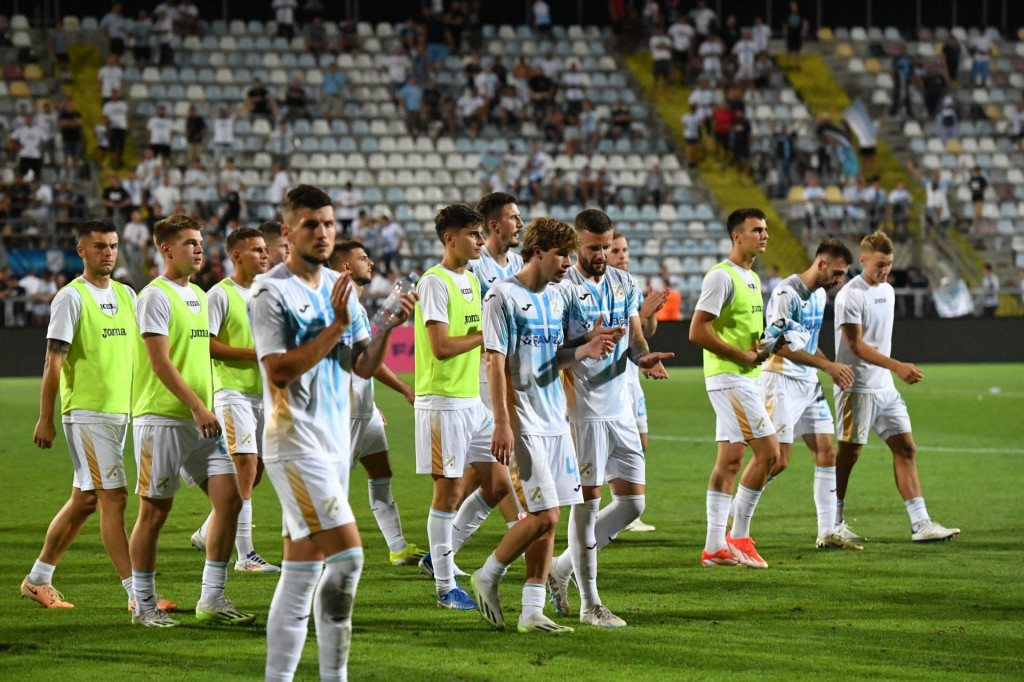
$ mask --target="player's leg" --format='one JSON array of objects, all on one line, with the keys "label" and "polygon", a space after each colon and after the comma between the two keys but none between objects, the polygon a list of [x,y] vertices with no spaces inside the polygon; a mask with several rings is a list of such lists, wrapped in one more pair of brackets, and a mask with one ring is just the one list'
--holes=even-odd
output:
[{"label": "player's leg", "polygon": [[862,447],[866,443],[871,426],[875,420],[875,402],[873,394],[855,393],[836,390],[836,438],[838,442],[836,457],[836,533],[846,540],[857,544],[867,540],[853,531],[845,520],[845,500],[852,471],[858,460]]},{"label": "player's leg", "polygon": [[[648,427],[646,401],[642,388],[638,383],[632,384],[633,400],[635,422],[639,435],[641,450],[645,459],[648,447]],[[652,532],[656,530],[655,526],[645,523],[638,517],[622,530],[637,532]]]},{"label": "player's leg", "polygon": [[813,482],[813,498],[815,503],[817,519],[817,531],[816,548],[821,549],[832,548],[862,550],[862,546],[836,532],[837,487],[836,478],[836,453],[833,443],[832,429],[827,428],[825,422],[821,421],[821,426],[807,433],[802,433],[803,440],[812,453],[815,463]]},{"label": "player's leg", "polygon": [[366,471],[368,479],[368,493],[371,510],[389,548],[389,560],[392,565],[415,565],[427,553],[415,545],[408,543],[403,535],[399,511],[393,495],[392,486],[393,473],[391,468],[388,449],[383,449],[360,459],[360,463]]},{"label": "player's leg", "polygon": [[269,682],[291,682],[298,665],[308,632],[308,627],[315,591],[323,572],[323,555],[315,544],[309,539],[294,541],[285,535],[281,573],[271,603],[267,620],[267,653],[265,679]]},{"label": "player's leg", "polygon": [[280,568],[268,562],[255,550],[252,538],[252,521],[253,517],[252,500],[253,491],[259,470],[260,458],[256,453],[237,453],[231,456],[237,472],[241,506],[238,517],[235,539],[235,547],[236,555],[235,570],[250,572],[279,572]]},{"label": "player's leg", "polygon": [[750,523],[766,483],[768,474],[778,458],[780,449],[777,437],[773,434],[750,440],[752,457],[740,478],[736,495],[734,523],[730,535],[726,538],[730,552],[746,566],[758,568],[766,568],[767,564],[757,552],[750,534]]},{"label": "player's leg", "polygon": [[363,552],[357,527],[349,510],[348,517],[353,520],[340,527],[325,530],[312,536],[313,541],[324,557],[324,570],[314,594],[313,607],[318,649],[320,680],[330,682],[347,682],[347,664],[351,642],[353,605],[363,566]]},{"label": "player's leg", "polygon": [[490,451],[490,443],[493,430],[493,420],[489,411],[481,405],[472,410],[466,411],[468,429],[462,434],[470,434],[466,452],[466,464],[471,467],[479,481],[480,487],[466,497],[453,521],[453,550],[458,552],[486,519],[490,513],[510,492],[509,476],[506,467],[495,460]]},{"label": "player's leg", "polygon": [[[443,412],[435,410],[415,409],[415,439],[416,473],[431,475],[433,482],[432,498],[427,521],[429,553],[418,563],[422,572],[435,580],[439,606],[468,610],[476,607],[466,594],[466,600],[460,599],[465,593],[457,589],[454,572],[452,541],[452,524],[457,506],[462,497],[466,442],[464,429],[460,437],[459,430],[463,424],[458,411]],[[449,594],[453,595],[451,605],[447,604]]]},{"label": "player's leg", "polygon": [[706,498],[706,508],[707,524],[705,548],[702,553],[702,562],[704,566],[719,565],[737,565],[738,561],[728,551],[726,541],[726,527],[732,500],[732,492],[748,445],[741,440],[737,442],[718,440],[716,460],[709,480]]},{"label": "player's leg", "polygon": [[[125,528],[125,513],[127,497],[126,487],[111,489],[99,489],[95,491],[100,515],[100,530],[101,540],[127,594],[130,606],[136,601],[132,583],[132,571],[128,540]],[[160,608],[164,608],[170,604],[165,604]]]},{"label": "player's leg", "polygon": [[21,584],[21,593],[23,597],[31,599],[48,608],[72,608],[73,604],[66,602],[52,586],[52,577],[58,562],[77,537],[87,520],[97,509],[97,498],[94,491],[84,491],[76,486],[72,490],[71,496],[51,521],[47,530],[43,547],[31,570]]}]

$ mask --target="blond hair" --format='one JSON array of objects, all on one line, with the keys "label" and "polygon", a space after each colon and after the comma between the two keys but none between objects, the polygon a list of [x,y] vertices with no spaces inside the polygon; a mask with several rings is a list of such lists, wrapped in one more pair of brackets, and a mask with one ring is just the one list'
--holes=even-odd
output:
[{"label": "blond hair", "polygon": [[579,246],[579,237],[575,228],[567,223],[548,217],[538,217],[531,221],[527,227],[523,238],[521,252],[526,262],[532,257],[535,248],[545,251],[556,249],[568,252],[576,251]]},{"label": "blond hair", "polygon": [[885,255],[891,255],[893,252],[893,245],[891,240],[883,231],[877,231],[864,237],[860,243],[861,252],[879,253]]}]

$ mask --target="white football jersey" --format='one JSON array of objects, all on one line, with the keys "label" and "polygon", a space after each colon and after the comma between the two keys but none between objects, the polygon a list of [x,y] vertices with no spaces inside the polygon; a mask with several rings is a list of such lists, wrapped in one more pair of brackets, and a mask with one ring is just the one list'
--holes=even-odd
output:
[{"label": "white football jersey", "polygon": [[[375,412],[375,402],[374,383],[373,379],[365,379],[353,372],[351,376],[351,418],[368,418],[373,416]],[[360,314],[367,331],[371,328],[366,308],[359,304]]]},{"label": "white football jersey", "polygon": [[[766,310],[766,328],[778,320],[790,320],[804,327],[810,334],[810,339],[802,350],[813,356],[816,352],[827,298],[825,290],[820,288],[813,292],[809,291],[798,275],[794,274],[784,280],[772,291]],[[816,368],[796,363],[777,354],[773,354],[762,368],[766,371],[773,371],[801,381],[814,382],[818,381]]]},{"label": "white football jersey", "polygon": [[520,272],[523,266],[523,260],[520,254],[512,251],[507,251],[507,267],[501,268],[489,253],[485,247],[481,247],[481,258],[469,261],[468,268],[476,276],[479,281],[482,296],[485,296],[493,285],[506,279]]},{"label": "white football jersey", "polygon": [[843,324],[859,324],[862,328],[862,340],[884,356],[891,357],[891,341],[894,318],[895,294],[892,286],[887,283],[869,285],[861,274],[843,286],[836,298],[835,305],[835,329],[836,361],[851,366],[856,377],[849,391],[861,393],[877,393],[896,390],[890,370],[867,362],[854,355],[843,336],[841,328]]},{"label": "white football jersey", "polygon": [[308,343],[335,319],[329,295],[340,274],[322,267],[319,285],[314,288],[307,285],[282,262],[254,283],[249,302],[248,311],[264,386],[265,425],[263,459],[268,462],[309,457],[325,457],[333,460],[350,458],[350,379],[353,345],[370,339],[369,329],[353,291],[348,304],[351,323],[336,346],[319,362],[284,388],[278,389],[269,382],[263,360],[268,355],[284,353]]}]

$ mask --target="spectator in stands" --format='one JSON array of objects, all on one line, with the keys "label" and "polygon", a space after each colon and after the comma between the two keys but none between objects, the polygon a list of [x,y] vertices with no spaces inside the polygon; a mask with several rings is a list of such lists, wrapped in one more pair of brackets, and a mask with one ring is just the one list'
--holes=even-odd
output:
[{"label": "spectator in stands", "polygon": [[615,105],[611,111],[611,121],[612,125],[609,130],[610,134],[613,139],[619,139],[623,137],[631,137],[633,130],[633,119],[631,111],[622,100],[617,100]]},{"label": "spectator in stands", "polygon": [[696,7],[689,12],[689,17],[695,29],[698,41],[698,43],[702,43],[709,35],[713,23],[717,20],[717,16],[712,10],[708,8],[706,0],[698,0]]},{"label": "spectator in stands", "polygon": [[727,15],[723,25],[719,27],[718,34],[722,41],[723,45],[723,54],[727,55],[732,54],[733,47],[741,38],[741,32],[735,14]]},{"label": "spectator in stands", "polygon": [[275,13],[275,20],[277,27],[277,36],[290,40],[294,35],[295,10],[298,8],[297,0],[272,0],[271,6]]},{"label": "spectator in stands", "polygon": [[457,55],[461,52],[462,35],[468,18],[467,13],[463,8],[462,3],[457,0],[452,0],[448,11],[445,15],[445,22],[448,29],[449,47],[452,54]]},{"label": "spectator in stands", "polygon": [[202,26],[199,20],[199,8],[190,0],[184,0],[177,6],[176,29],[177,35],[186,36],[193,35],[202,36]]},{"label": "spectator in stands", "polygon": [[338,46],[339,52],[348,53],[360,52],[360,42],[358,34],[358,28],[354,19],[348,19],[339,25],[339,33]]},{"label": "spectator in stands", "polygon": [[215,186],[213,180],[204,167],[201,160],[195,159],[183,175],[184,191],[182,195],[182,200],[197,205],[199,215],[206,216],[209,212],[206,204],[207,190]]},{"label": "spectator in stands", "polygon": [[988,36],[987,31],[983,30],[970,39],[970,47],[973,58],[973,64],[970,78],[973,85],[983,87],[987,86],[990,75],[990,63],[992,51],[992,39]]},{"label": "spectator in stands", "polygon": [[1024,101],[1017,104],[1015,109],[1012,110],[1009,120],[1008,133],[1019,151],[1024,151]]},{"label": "spectator in stands", "polygon": [[680,117],[680,122],[683,129],[683,135],[686,143],[685,156],[688,168],[695,168],[700,158],[701,136],[701,132],[703,120],[701,116],[692,106],[685,114]]},{"label": "spectator in stands", "polygon": [[146,254],[149,246],[150,234],[149,227],[142,220],[140,211],[136,209],[131,211],[129,222],[125,225],[123,233],[123,243],[126,257],[136,270],[141,271],[146,259]]},{"label": "spectator in stands", "polygon": [[951,215],[948,201],[947,192],[950,182],[942,179],[939,171],[934,169],[929,179],[925,178],[911,160],[906,163],[908,169],[926,188],[926,205],[928,221],[932,226],[938,229],[940,235],[945,237],[951,222]]},{"label": "spectator in stands", "polygon": [[768,54],[772,35],[771,27],[764,22],[762,16],[755,16],[751,30],[751,38],[754,43],[757,55]]},{"label": "spectator in stands", "polygon": [[465,128],[471,137],[475,137],[479,134],[480,128],[486,123],[486,112],[485,101],[479,94],[475,87],[469,87],[462,94],[456,104],[459,123]]},{"label": "spectator in stands", "polygon": [[556,167],[552,173],[549,180],[549,186],[548,201],[551,203],[561,203],[568,204],[572,202],[575,188],[573,184],[562,168]]},{"label": "spectator in stands", "polygon": [[147,143],[156,156],[166,159],[170,159],[171,151],[171,140],[173,132],[173,122],[166,116],[166,107],[162,104],[157,107],[157,113],[148,120],[146,127]]},{"label": "spectator in stands", "polygon": [[55,195],[55,203],[57,219],[60,221],[68,221],[73,222],[86,219],[87,207],[87,203],[85,197],[79,192],[73,189],[65,182],[60,184]]},{"label": "spectator in stands", "polygon": [[598,178],[598,185],[599,191],[598,202],[602,205],[612,204],[615,200],[617,188],[614,177],[607,167],[601,169]]},{"label": "spectator in stands", "polygon": [[[910,217],[910,208],[912,201],[912,196],[901,179],[889,194],[888,201],[890,207],[894,233],[904,234],[908,232],[908,225]],[[876,176],[873,186],[874,196],[878,197],[878,190],[880,186],[880,182]],[[872,224],[873,229],[878,225]]]},{"label": "spectator in stands", "polygon": [[295,141],[291,131],[287,119],[282,119],[266,140],[267,150],[271,155],[274,163],[286,168],[290,165],[291,155],[295,148]]},{"label": "spectator in stands", "polygon": [[354,188],[352,182],[346,182],[344,189],[341,190],[338,195],[336,216],[342,233],[346,239],[350,238],[354,221],[358,218],[363,200],[362,193],[358,188]]},{"label": "spectator in stands", "polygon": [[925,74],[922,80],[922,87],[926,109],[930,118],[936,118],[941,104],[947,88],[947,81],[944,75],[939,71],[939,66],[935,63],[930,63],[927,67]]},{"label": "spectator in stands", "polygon": [[747,118],[743,109],[737,109],[735,113],[734,119],[731,125],[729,142],[732,160],[742,174],[750,175],[750,154],[752,130],[750,122]]},{"label": "spectator in stands", "polygon": [[763,295],[766,300],[777,287],[782,283],[783,279],[781,275],[779,267],[777,265],[773,265],[770,269]]},{"label": "spectator in stands", "polygon": [[805,243],[812,243],[814,239],[814,231],[817,227],[825,231],[825,213],[826,193],[820,182],[818,175],[810,172],[803,194],[805,203]]},{"label": "spectator in stands", "polygon": [[644,4],[641,13],[641,18],[643,22],[645,34],[653,37],[656,31],[663,26],[663,21],[660,7],[657,0],[644,0]]},{"label": "spectator in stands", "polygon": [[528,162],[527,177],[530,187],[532,199],[535,202],[540,201],[542,197],[541,187],[550,162],[550,158],[547,153],[543,150],[538,142],[533,142],[531,146],[531,150]]},{"label": "spectator in stands", "polygon": [[959,118],[954,100],[952,96],[947,96],[942,100],[942,105],[936,117],[939,138],[945,143],[952,139],[957,139],[959,136]]},{"label": "spectator in stands", "polygon": [[112,53],[108,55],[106,65],[99,69],[98,76],[100,84],[101,98],[101,104],[105,104],[111,98],[113,90],[121,90],[124,76],[123,70],[119,64],[119,59],[117,54]]},{"label": "spectator in stands", "polygon": [[[653,30],[653,34],[649,40],[649,47],[653,62],[653,96],[655,100],[665,97],[671,70],[673,43],[660,24],[660,14],[658,23]],[[648,0],[648,5],[644,8],[646,17],[646,7],[658,7],[654,0]]]},{"label": "spectator in stands", "polygon": [[717,35],[711,34],[703,41],[698,49],[698,55],[701,59],[702,67],[702,78],[714,83],[721,81],[723,77],[721,58],[724,50],[722,42]]},{"label": "spectator in stands", "polygon": [[579,71],[579,63],[575,60],[571,60],[569,67],[561,76],[563,94],[564,92],[566,114],[579,114],[582,110],[582,105],[584,97],[584,88],[586,84],[586,78],[584,74]]},{"label": "spectator in stands", "polygon": [[955,35],[951,33],[942,47],[942,55],[944,74],[950,87],[956,87],[958,84],[959,72],[961,61],[961,46]]},{"label": "spectator in stands", "polygon": [[136,20],[132,24],[129,30],[132,43],[132,52],[136,66],[142,67],[149,64],[152,59],[152,53],[150,44],[153,28],[153,24],[146,9],[139,9]]},{"label": "spectator in stands", "polygon": [[300,75],[296,75],[287,88],[284,99],[285,108],[282,113],[285,120],[294,121],[300,119],[310,119],[309,109],[308,111],[309,100]]},{"label": "spectator in stands", "polygon": [[409,74],[413,64],[400,43],[395,45],[393,53],[382,58],[381,62],[386,66],[389,78],[389,88],[392,98],[396,98],[398,92],[407,82],[409,78]]},{"label": "spectator in stands", "polygon": [[101,164],[105,163],[106,157],[109,150],[109,120],[106,115],[102,115],[99,123],[94,126],[93,130],[96,143],[98,160]]},{"label": "spectator in stands", "polygon": [[776,188],[776,197],[785,199],[792,184],[794,168],[794,162],[796,155],[796,133],[790,130],[786,124],[782,124],[773,137],[773,151],[777,175]]},{"label": "spectator in stands", "polygon": [[503,161],[503,166],[506,170],[506,183],[511,190],[507,193],[517,194],[520,186],[523,181],[523,177],[529,160],[521,152],[517,144],[513,142],[504,156]]},{"label": "spectator in stands", "polygon": [[424,21],[426,25],[426,39],[427,47],[426,54],[428,63],[443,62],[449,55],[449,41],[448,28],[442,13],[424,9]]},{"label": "spectator in stands", "polygon": [[321,87],[321,100],[323,104],[323,112],[328,122],[341,118],[344,106],[344,98],[349,82],[348,76],[341,71],[337,63],[332,61],[328,68],[328,72],[324,75]]},{"label": "spectator in stands", "polygon": [[588,156],[593,155],[596,151],[599,139],[599,118],[597,113],[594,109],[593,104],[590,100],[585,99],[582,104],[582,109],[579,116],[581,140],[584,154]]},{"label": "spectator in stands", "polygon": [[160,210],[163,215],[173,215],[175,212],[175,208],[182,199],[181,190],[171,183],[171,178],[169,174],[163,174],[160,185],[153,192],[153,202],[160,207]]},{"label": "spectator in stands", "polygon": [[267,200],[271,205],[275,213],[277,213],[281,203],[288,190],[291,183],[288,172],[281,163],[274,163],[272,171],[272,181],[267,190]]},{"label": "spectator in stands", "polygon": [[733,122],[736,116],[737,111],[730,107],[727,101],[723,101],[714,111],[712,114],[714,137],[717,144],[716,151],[716,155],[724,165],[729,156],[730,136],[732,129]]},{"label": "spectator in stands", "polygon": [[142,204],[148,204],[153,191],[159,186],[163,170],[163,158],[157,157],[153,149],[149,148],[144,151],[144,158],[137,164],[135,172],[135,180],[143,196]]},{"label": "spectator in stands", "polygon": [[224,161],[224,167],[219,171],[217,179],[219,192],[223,195],[231,193],[239,193],[245,188],[242,175],[235,165],[235,160],[231,157],[227,157]]},{"label": "spectator in stands", "polygon": [[524,103],[516,93],[514,87],[510,85],[505,85],[500,96],[498,106],[498,118],[502,129],[517,129],[522,119],[523,115]]},{"label": "spectator in stands", "polygon": [[37,225],[48,224],[53,212],[53,191],[51,187],[40,180],[37,176],[32,185],[32,193],[31,204],[27,209],[23,211],[23,217]]},{"label": "spectator in stands", "polygon": [[589,205],[597,200],[598,194],[598,175],[592,171],[590,165],[586,165],[580,173],[577,179],[580,195],[584,205]]},{"label": "spectator in stands", "polygon": [[426,121],[423,116],[423,108],[424,90],[418,83],[416,76],[412,75],[402,87],[397,91],[400,107],[405,118],[408,131],[415,138],[426,129]]},{"label": "spectator in stands", "polygon": [[264,86],[257,76],[253,81],[246,93],[245,102],[245,106],[247,111],[250,116],[257,116],[275,119],[278,117],[278,107],[275,99]]},{"label": "spectator in stands", "polygon": [[561,111],[557,109],[553,109],[543,123],[542,128],[543,138],[548,147],[554,149],[563,138],[563,131],[564,117]]},{"label": "spectator in stands", "polygon": [[207,125],[205,118],[198,113],[195,105],[190,105],[187,112],[185,128],[185,133],[187,145],[187,156],[190,163],[201,158],[204,145],[204,141]]},{"label": "spectator in stands", "polygon": [[972,226],[976,231],[981,223],[983,204],[985,197],[985,192],[989,185],[987,180],[982,173],[981,168],[976,166],[973,169],[970,177],[968,181],[968,188],[970,192],[973,209],[973,219]]},{"label": "spectator in stands", "polygon": [[157,37],[159,52],[158,62],[160,66],[169,66],[173,64],[173,40],[174,40],[172,7],[168,7],[167,3],[163,3],[154,10],[154,20],[151,32]]},{"label": "spectator in stands", "polygon": [[307,50],[318,58],[320,54],[331,51],[329,38],[320,16],[315,16],[307,28],[305,41]]},{"label": "spectator in stands", "polygon": [[[655,314],[656,319],[660,322],[665,321],[678,321],[682,319],[682,297],[679,289],[678,278],[672,276],[663,265],[659,271],[659,283],[661,291],[667,292],[667,296],[664,304]],[[650,294],[655,289],[652,285]]]},{"label": "spectator in stands", "polygon": [[580,143],[581,139],[580,124],[580,115],[570,109],[565,118],[563,131],[564,139],[564,146],[563,153],[571,157],[580,153]]},{"label": "spectator in stands", "polygon": [[122,165],[122,158],[127,137],[128,121],[128,105],[121,97],[121,91],[115,88],[111,93],[111,99],[102,106],[102,114],[108,120],[109,132],[109,150],[112,156],[112,164],[115,169],[120,169]]},{"label": "spectator in stands", "polygon": [[756,75],[755,67],[758,51],[750,29],[743,29],[740,40],[733,45],[731,52],[735,59],[736,64],[735,79],[745,89],[753,88]]},{"label": "spectator in stands", "polygon": [[110,12],[102,18],[99,25],[103,32],[109,41],[109,46],[108,50],[111,55],[119,56],[123,54],[125,45],[126,29],[126,23],[122,14],[123,10],[121,3],[114,3],[111,8]]},{"label": "spectator in stands", "polygon": [[688,18],[685,14],[680,13],[667,30],[668,34],[672,41],[672,61],[678,74],[678,83],[681,87],[686,81],[688,74],[691,51],[696,33]]},{"label": "spectator in stands", "polygon": [[867,233],[867,210],[868,188],[862,175],[858,175],[855,182],[847,184],[843,191],[843,197],[845,205],[845,213],[853,233]]},{"label": "spectator in stands", "polygon": [[535,121],[542,121],[547,115],[554,102],[555,88],[555,82],[541,68],[537,68],[528,81],[528,90]]},{"label": "spectator in stands", "polygon": [[548,3],[543,0],[536,0],[532,6],[532,11],[534,26],[540,36],[546,36],[550,33],[552,21]]},{"label": "spectator in stands", "polygon": [[131,205],[131,199],[128,193],[123,187],[120,179],[116,174],[111,174],[107,184],[102,193],[101,203],[107,208],[107,217],[118,226],[123,225],[128,215],[128,210]]},{"label": "spectator in stands", "polygon": [[42,126],[35,122],[32,114],[26,114],[25,119],[25,124],[12,131],[8,138],[8,144],[12,155],[16,155],[18,166],[18,175],[23,176],[31,171],[34,177],[39,177],[42,171],[43,149],[47,139],[46,132]]},{"label": "spectator in stands", "polygon": [[788,63],[791,68],[798,68],[800,64],[800,57],[803,41],[807,36],[809,28],[807,20],[801,16],[798,4],[795,0],[789,3],[789,12],[784,25]]},{"label": "spectator in stands", "polygon": [[380,216],[381,261],[383,272],[388,274],[401,270],[401,261],[400,250],[404,242],[405,232],[401,225],[394,221],[386,212]]},{"label": "spectator in stands", "polygon": [[1000,282],[990,263],[985,263],[983,267],[982,287],[983,293],[982,299],[983,313],[983,317],[989,318],[994,317],[999,305]]},{"label": "spectator in stands", "polygon": [[34,300],[28,307],[32,313],[34,324],[38,326],[43,326],[47,324],[50,314],[50,304],[57,292],[57,288],[54,273],[49,270],[44,270],[40,276],[34,276],[35,282],[31,285],[27,285],[28,276],[21,283],[27,295]]},{"label": "spectator in stands", "polygon": [[429,129],[431,122],[442,120],[442,103],[443,97],[441,92],[433,78],[429,78],[423,92],[422,102],[423,106],[422,113],[422,117],[424,129]]},{"label": "spectator in stands", "polygon": [[234,145],[234,124],[237,115],[242,112],[244,105],[240,105],[234,112],[229,112],[228,107],[220,106],[215,117],[210,109],[206,108],[207,116],[213,120],[213,130],[212,147],[215,161],[218,165],[221,159],[232,153]]},{"label": "spectator in stands", "polygon": [[643,188],[646,202],[651,203],[660,208],[664,197],[667,184],[663,173],[658,163],[654,163],[650,169],[646,172]]},{"label": "spectator in stands", "polygon": [[914,72],[914,59],[907,54],[905,45],[901,43],[896,46],[896,53],[892,61],[891,73],[893,82],[892,102],[890,106],[889,115],[894,118],[903,104],[907,117],[913,118],[910,89]]},{"label": "spectator in stands", "polygon": [[69,65],[69,58],[66,33],[64,31],[63,23],[59,18],[49,36],[49,41],[50,47],[54,54],[60,71],[60,76],[62,80],[66,82],[70,80]]}]

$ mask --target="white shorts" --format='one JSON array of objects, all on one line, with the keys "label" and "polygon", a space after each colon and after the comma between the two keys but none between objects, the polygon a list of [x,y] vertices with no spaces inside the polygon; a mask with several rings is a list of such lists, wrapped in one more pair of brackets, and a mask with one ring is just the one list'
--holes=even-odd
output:
[{"label": "white shorts", "polygon": [[264,426],[263,407],[250,404],[235,404],[219,405],[215,404],[215,414],[223,426],[223,437],[228,454],[235,455],[255,454],[262,455],[262,437]]},{"label": "white shorts", "polygon": [[834,424],[831,411],[819,381],[810,382],[798,380],[773,371],[766,371],[762,374],[764,385],[766,409],[773,422],[780,443],[792,444],[796,439],[808,434],[833,434]]},{"label": "white shorts", "polygon": [[74,468],[74,479],[73,486],[83,491],[125,488],[127,484],[123,459],[123,451],[127,430],[127,424],[84,423],[63,423],[64,431]]},{"label": "white shorts", "polygon": [[637,429],[640,434],[647,434],[648,430],[646,400],[643,390],[638,382],[630,382],[630,388],[632,399],[633,411],[636,423]]},{"label": "white shorts", "polygon": [[579,466],[579,476],[584,486],[600,486],[614,479],[622,479],[633,484],[645,484],[645,458],[636,424],[629,418],[615,421],[571,421]]},{"label": "white shorts", "polygon": [[754,67],[739,67],[736,72],[735,77],[738,80],[754,80],[756,76]]},{"label": "white shorts", "polygon": [[490,412],[481,404],[470,408],[455,410],[432,410],[420,408],[415,408],[415,432],[416,470],[418,474],[429,474],[451,478],[461,478],[465,468],[475,463],[497,463],[490,450],[493,427],[493,419]]},{"label": "white shorts", "polygon": [[746,442],[775,434],[775,428],[765,406],[763,386],[758,381],[743,385],[708,391],[708,395],[716,414],[716,441],[720,442],[727,441],[731,443]]},{"label": "white shorts", "polygon": [[138,473],[137,478],[136,493],[142,496],[155,499],[168,499],[173,497],[180,486],[179,476],[185,480],[186,485],[195,487],[214,475],[237,475],[234,464],[226,452],[221,438],[204,438],[195,423],[184,423],[173,425],[137,424],[132,427]]},{"label": "white shorts", "polygon": [[858,393],[836,390],[835,395],[837,417],[836,424],[837,440],[862,445],[867,443],[869,432],[873,429],[884,441],[892,436],[912,432],[911,423],[905,403],[898,391],[892,390],[881,393]]},{"label": "white shorts", "polygon": [[352,463],[355,464],[359,460],[367,456],[387,451],[388,447],[385,431],[385,425],[383,417],[380,411],[375,409],[374,415],[370,417],[359,417],[350,419],[352,452]]},{"label": "white shorts", "polygon": [[265,462],[265,469],[278,496],[283,514],[283,536],[289,537],[294,541],[302,540],[322,531],[356,522],[348,500],[348,482],[349,462],[344,459],[328,459],[324,457],[306,457],[301,459]]},{"label": "white shorts", "polygon": [[513,455],[508,468],[514,492],[520,507],[534,513],[554,508],[583,503],[582,488],[576,457],[570,434],[555,436],[527,435],[516,436]]}]

